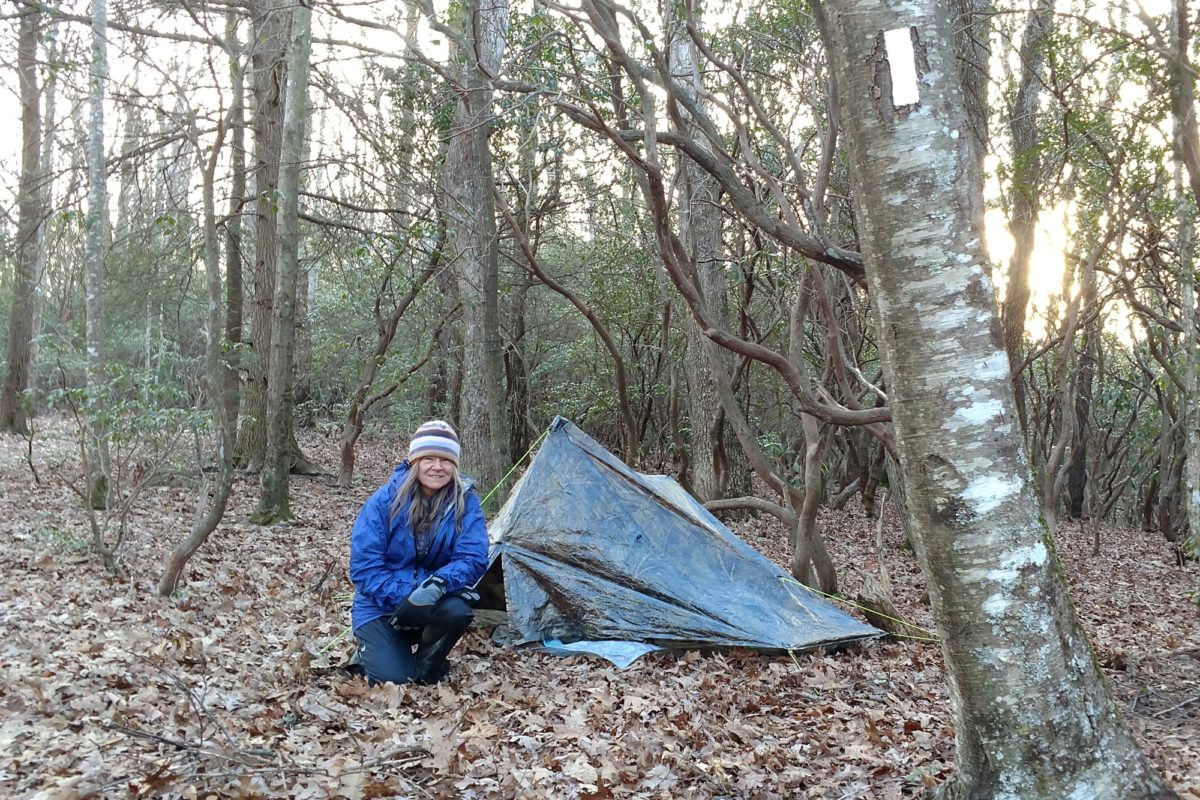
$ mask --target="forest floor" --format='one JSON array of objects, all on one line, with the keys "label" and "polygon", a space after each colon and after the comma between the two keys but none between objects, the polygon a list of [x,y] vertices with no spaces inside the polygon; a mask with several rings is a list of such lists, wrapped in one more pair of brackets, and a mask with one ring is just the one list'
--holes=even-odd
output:
[{"label": "forest floor", "polygon": [[[66,479],[77,469],[70,431],[54,422],[33,443],[36,484],[20,438],[0,437],[0,711],[0,796],[15,798],[223,797],[364,798],[898,798],[912,796],[953,773],[953,731],[940,647],[912,639],[873,642],[831,654],[652,652],[623,671],[598,658],[501,649],[479,628],[463,639],[449,681],[434,687],[368,686],[332,667],[349,651],[349,641],[336,639],[349,623],[348,532],[360,503],[390,474],[398,442],[362,442],[355,487],[339,491],[330,478],[293,478],[294,523],[264,528],[245,522],[258,493],[254,478],[239,478],[226,520],[192,561],[185,586],[170,600],[154,593],[165,554],[189,529],[195,489],[165,486],[148,489],[132,512],[122,551],[125,574],[114,576],[86,552],[87,521]],[[1181,566],[1158,534],[1102,526],[1100,556],[1092,555],[1092,530],[1068,523],[1056,537],[1075,603],[1126,718],[1151,760],[1184,798],[1200,799],[1200,572],[1195,564]],[[823,515],[822,522],[848,598],[876,571],[873,523],[852,509]],[[932,628],[919,569],[901,537],[892,512],[885,527],[885,554],[900,611],[916,624]],[[736,532],[779,564],[787,564],[783,528],[766,518],[733,523]],[[309,455],[331,473],[336,467],[336,439],[308,433],[301,440]]]}]

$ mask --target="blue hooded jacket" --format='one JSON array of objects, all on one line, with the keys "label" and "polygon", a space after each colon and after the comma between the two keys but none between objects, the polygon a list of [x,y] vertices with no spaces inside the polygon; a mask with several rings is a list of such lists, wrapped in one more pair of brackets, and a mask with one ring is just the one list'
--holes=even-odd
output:
[{"label": "blue hooded jacket", "polygon": [[390,615],[418,584],[432,574],[445,580],[447,593],[473,586],[486,571],[489,542],[480,501],[469,480],[462,523],[458,526],[453,502],[436,523],[430,550],[424,562],[418,564],[414,536],[408,521],[408,508],[402,509],[394,521],[389,518],[390,505],[410,466],[406,461],[397,467],[391,479],[371,496],[361,509],[352,529],[349,572],[355,588],[352,610],[352,626],[356,630],[368,622]]}]

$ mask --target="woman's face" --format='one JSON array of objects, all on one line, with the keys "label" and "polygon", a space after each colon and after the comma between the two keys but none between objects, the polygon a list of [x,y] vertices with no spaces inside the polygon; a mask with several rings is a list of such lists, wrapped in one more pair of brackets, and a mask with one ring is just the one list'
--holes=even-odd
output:
[{"label": "woman's face", "polygon": [[454,462],[449,459],[437,456],[427,456],[417,460],[416,465],[418,481],[424,494],[432,495],[442,488],[452,479],[455,468]]}]

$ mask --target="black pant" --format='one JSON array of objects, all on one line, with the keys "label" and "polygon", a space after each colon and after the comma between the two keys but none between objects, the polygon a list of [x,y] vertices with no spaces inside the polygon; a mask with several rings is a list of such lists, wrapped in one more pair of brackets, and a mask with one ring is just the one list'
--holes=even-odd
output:
[{"label": "black pant", "polygon": [[374,620],[363,625],[355,631],[362,666],[370,684],[392,682],[397,684],[406,682],[435,683],[446,675],[448,668],[446,656],[465,632],[473,617],[472,608],[458,596],[442,598],[435,608],[427,625],[420,629],[408,630],[394,630],[386,617]]}]

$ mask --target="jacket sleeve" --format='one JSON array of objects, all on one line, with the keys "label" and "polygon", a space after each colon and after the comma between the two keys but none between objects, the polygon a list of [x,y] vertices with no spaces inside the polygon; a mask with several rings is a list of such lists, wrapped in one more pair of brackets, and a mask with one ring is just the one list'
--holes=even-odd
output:
[{"label": "jacket sleeve", "polygon": [[350,577],[357,591],[382,607],[390,609],[399,605],[413,589],[411,564],[389,564],[385,556],[390,526],[387,492],[382,488],[370,498],[360,511],[352,529],[349,571]]},{"label": "jacket sleeve", "polygon": [[467,495],[461,533],[456,537],[454,548],[449,561],[433,573],[446,580],[446,591],[451,592],[474,585],[483,575],[487,568],[489,541],[484,518],[480,502],[475,492],[471,491]]}]

